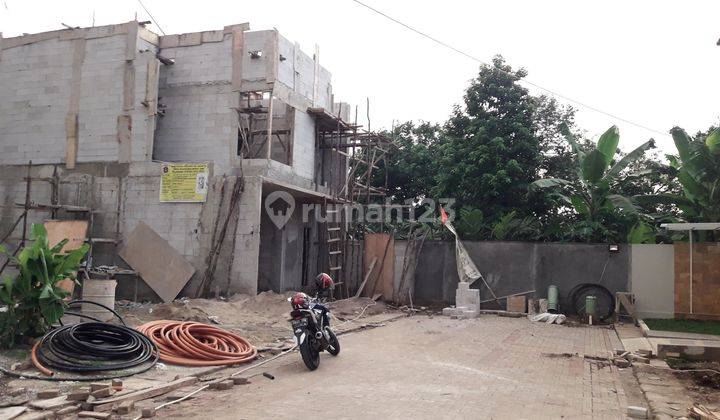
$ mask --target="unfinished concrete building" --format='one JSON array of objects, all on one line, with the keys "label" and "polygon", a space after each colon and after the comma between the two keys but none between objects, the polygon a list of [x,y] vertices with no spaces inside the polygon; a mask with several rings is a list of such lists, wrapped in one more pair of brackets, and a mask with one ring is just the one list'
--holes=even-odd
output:
[{"label": "unfinished concrete building", "polygon": [[[382,188],[357,183],[358,161],[371,171],[386,150],[387,138],[359,131],[359,126],[350,123],[351,108],[334,100],[330,73],[319,64],[316,53],[311,56],[273,30],[251,31],[245,22],[214,31],[158,36],[134,20],[125,24],[62,30],[0,39],[0,235],[10,232],[7,243],[17,247],[27,238],[21,225],[46,219],[89,219],[90,266],[121,267],[109,273],[118,278],[118,297],[152,298],[152,291],[117,255],[136,227],[143,222],[193,266],[194,273],[181,294],[210,293],[252,293],[300,288],[320,270],[342,271],[342,250],[329,244],[343,241],[344,227],[304,220],[298,209],[281,229],[275,227],[264,209],[264,197],[275,191],[288,192],[299,206],[304,203],[322,204],[351,201],[360,195],[381,195]],[[206,196],[201,200],[170,202],[161,200],[161,176],[170,162],[207,163]]]}]

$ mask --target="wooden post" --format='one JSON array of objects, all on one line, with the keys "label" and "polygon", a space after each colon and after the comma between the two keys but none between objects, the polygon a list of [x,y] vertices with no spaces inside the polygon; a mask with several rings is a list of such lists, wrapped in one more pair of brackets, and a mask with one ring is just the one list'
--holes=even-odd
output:
[{"label": "wooden post", "polygon": [[30,207],[31,183],[31,173],[32,161],[29,161],[27,168],[26,189],[23,220],[22,237],[20,245],[17,249],[24,247],[26,239],[27,231],[27,217]]},{"label": "wooden post", "polygon": [[267,131],[267,159],[271,159],[272,139],[272,133],[273,111],[273,93],[271,90],[269,101],[267,119],[266,123]]}]

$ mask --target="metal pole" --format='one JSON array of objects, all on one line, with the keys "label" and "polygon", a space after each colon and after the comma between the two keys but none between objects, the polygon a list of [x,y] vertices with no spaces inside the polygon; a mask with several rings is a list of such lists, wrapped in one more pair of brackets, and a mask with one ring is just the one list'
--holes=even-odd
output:
[{"label": "metal pole", "polygon": [[689,231],[690,240],[689,241],[690,250],[689,259],[689,280],[690,306],[690,314],[693,314],[693,232],[691,228]]}]

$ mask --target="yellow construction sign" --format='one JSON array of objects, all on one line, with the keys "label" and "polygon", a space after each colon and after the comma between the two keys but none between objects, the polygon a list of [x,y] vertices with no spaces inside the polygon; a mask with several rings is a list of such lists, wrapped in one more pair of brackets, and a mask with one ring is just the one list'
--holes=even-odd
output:
[{"label": "yellow construction sign", "polygon": [[164,163],[162,169],[160,195],[160,202],[205,202],[207,197],[209,171],[207,163]]}]

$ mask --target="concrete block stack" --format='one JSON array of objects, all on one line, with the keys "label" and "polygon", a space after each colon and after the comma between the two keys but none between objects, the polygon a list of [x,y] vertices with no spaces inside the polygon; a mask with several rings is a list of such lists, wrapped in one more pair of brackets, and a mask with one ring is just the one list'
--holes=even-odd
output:
[{"label": "concrete block stack", "polygon": [[478,316],[480,309],[480,302],[479,289],[470,289],[470,284],[467,282],[459,282],[456,291],[456,307],[443,308],[443,315],[464,318],[473,318]]}]

